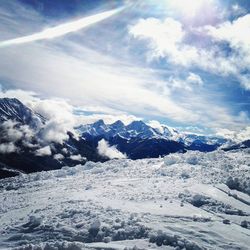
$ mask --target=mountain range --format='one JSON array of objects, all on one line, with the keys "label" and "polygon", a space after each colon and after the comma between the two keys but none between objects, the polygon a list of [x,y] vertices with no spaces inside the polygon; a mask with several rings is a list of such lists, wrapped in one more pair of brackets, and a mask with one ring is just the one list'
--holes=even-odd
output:
[{"label": "mountain range", "polygon": [[[91,124],[86,124],[76,127],[74,131],[67,131],[67,138],[61,143],[53,141],[47,142],[42,138],[46,125],[50,122],[47,118],[29,108],[17,99],[13,98],[0,98],[0,178],[12,176],[22,173],[26,173],[56,169],[62,168],[64,166],[74,166],[78,164],[83,164],[87,161],[102,162],[110,159],[108,156],[101,154],[98,150],[98,145],[101,140],[105,140],[108,146],[119,151],[131,159],[154,158],[177,152],[184,153],[189,150],[196,150],[204,152],[209,152],[217,149],[228,142],[226,139],[212,136],[208,136],[184,133],[180,133],[176,130],[165,125],[155,128],[142,121],[134,121],[127,125],[119,120],[111,124],[105,124],[103,120],[99,120]],[[226,148],[225,150],[232,150],[243,147],[249,147],[249,140]]]},{"label": "mountain range", "polygon": [[185,152],[188,150],[196,150],[204,152],[209,152],[215,150],[223,144],[227,142],[227,140],[223,138],[184,133],[180,133],[176,130],[163,125],[158,128],[154,128],[141,121],[134,121],[127,125],[125,125],[119,120],[112,124],[105,124],[103,120],[100,120],[92,124],[82,125],[77,128],[80,135],[88,141],[93,143],[96,147],[99,140],[104,139],[109,142],[110,145],[116,145],[119,151],[126,154],[129,158],[134,159],[158,157],[167,154],[177,152]]}]

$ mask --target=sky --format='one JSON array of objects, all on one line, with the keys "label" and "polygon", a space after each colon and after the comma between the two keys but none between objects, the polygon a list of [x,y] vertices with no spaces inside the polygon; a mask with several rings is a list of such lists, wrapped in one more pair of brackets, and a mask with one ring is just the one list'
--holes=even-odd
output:
[{"label": "sky", "polygon": [[121,119],[126,123],[135,119],[142,119],[148,122],[154,120],[180,130],[205,134],[214,134],[228,136],[239,134],[246,138],[250,136],[250,35],[250,0],[185,0],[163,0],[159,1],[147,0],[122,0],[118,1],[110,0],[18,0],[0,0],[0,96],[16,97],[29,106],[41,108],[37,103],[53,103],[63,103],[63,105],[47,105],[51,108],[56,108],[55,112],[64,112],[62,106],[78,117],[78,122],[89,122],[101,118],[109,122]]}]

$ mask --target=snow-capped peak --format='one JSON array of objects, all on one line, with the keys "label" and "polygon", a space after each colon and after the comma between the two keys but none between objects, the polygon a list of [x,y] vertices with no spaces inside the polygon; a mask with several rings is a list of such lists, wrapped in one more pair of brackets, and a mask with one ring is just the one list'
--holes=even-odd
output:
[{"label": "snow-capped peak", "polygon": [[112,124],[105,124],[102,119],[92,124],[83,125],[77,128],[80,133],[84,136],[102,136],[106,138],[114,137],[118,135],[123,138],[131,139],[131,138],[136,137],[145,138],[143,139],[150,138],[160,136],[162,136],[157,130],[148,125],[142,121],[134,121],[129,124],[125,126],[122,121],[119,120]]},{"label": "snow-capped peak", "polygon": [[45,122],[45,118],[39,114],[30,109],[17,99],[15,98],[0,98],[0,120],[1,122],[9,120],[11,120],[22,123],[23,124],[27,124],[31,126],[32,127],[36,127],[41,124]]}]

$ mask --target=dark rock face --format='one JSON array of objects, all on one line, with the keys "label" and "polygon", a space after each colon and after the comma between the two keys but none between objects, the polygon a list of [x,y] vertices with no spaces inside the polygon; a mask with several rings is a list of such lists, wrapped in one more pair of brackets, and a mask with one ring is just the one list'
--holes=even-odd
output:
[{"label": "dark rock face", "polygon": [[114,137],[110,142],[111,145],[117,145],[117,147],[121,152],[126,153],[127,156],[132,159],[153,158],[157,158],[157,157],[166,155],[170,153],[180,152],[182,153],[186,152],[186,150],[184,144],[175,141],[163,139],[156,139],[152,138],[146,139],[135,138],[128,141],[120,137]]},{"label": "dark rock face", "polygon": [[[9,168],[19,170],[25,173],[29,173],[42,171],[46,171],[55,169],[59,169],[65,166],[73,166],[79,164],[85,164],[86,160],[95,161],[105,161],[97,152],[96,148],[92,146],[88,143],[83,140],[79,141],[71,137],[66,143],[62,144],[56,144],[54,143],[50,145],[51,147],[52,155],[45,155],[41,156],[35,155],[33,151],[28,148],[22,147],[20,152],[16,152],[0,154],[0,162],[8,166]],[[70,158],[70,155],[78,155],[80,154],[83,160],[77,161]],[[60,153],[64,158],[59,160],[53,156]],[[65,154],[65,148],[68,151]]]}]

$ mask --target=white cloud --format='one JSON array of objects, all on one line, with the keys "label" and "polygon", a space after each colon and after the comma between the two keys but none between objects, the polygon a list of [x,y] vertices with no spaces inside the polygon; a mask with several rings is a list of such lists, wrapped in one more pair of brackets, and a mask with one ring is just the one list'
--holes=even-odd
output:
[{"label": "white cloud", "polygon": [[110,159],[121,159],[126,158],[126,155],[125,155],[118,150],[115,146],[111,146],[103,139],[98,142],[98,148],[97,146],[98,152],[101,156],[108,157]]},{"label": "white cloud", "polygon": [[18,129],[15,127],[17,124],[18,123],[11,120],[7,120],[9,121],[4,121],[1,125],[2,132],[3,134],[3,138],[10,141],[15,142],[19,140],[23,137],[23,133]]},{"label": "white cloud", "polygon": [[246,89],[250,89],[250,79],[249,75],[240,74],[240,72],[246,70],[250,70],[250,36],[245,34],[250,34],[250,14],[247,14],[232,21],[232,22],[228,21],[224,22],[217,26],[212,26],[210,25],[205,27],[204,29],[207,33],[209,35],[216,41],[221,42],[227,42],[233,51],[234,52],[233,56],[234,62],[237,68],[236,74],[238,78],[242,84]]},{"label": "white cloud", "polygon": [[[184,60],[185,54],[183,54],[183,58],[180,58],[179,53],[179,47],[183,40],[185,36],[185,32],[184,31],[181,23],[177,21],[172,18],[168,17],[164,21],[154,18],[141,19],[133,26],[129,27],[129,33],[134,37],[140,39],[149,39],[149,46],[151,50],[151,54],[150,57],[153,58],[169,56],[172,61],[176,62],[181,60],[179,63],[185,64]],[[190,56],[192,53],[190,50]]]},{"label": "white cloud", "polygon": [[159,121],[153,120],[152,120],[148,122],[148,125],[157,130],[161,133],[165,132],[164,131],[164,130],[162,126]]},{"label": "white cloud", "polygon": [[76,155],[71,155],[69,158],[75,161],[86,161],[86,158],[81,156],[80,154]]},{"label": "white cloud", "polygon": [[2,90],[1,87],[1,83],[0,86],[0,98],[5,98],[3,97],[12,98],[16,98],[26,105],[31,106],[33,102],[37,102],[39,99],[36,93],[31,91],[26,91],[19,89],[14,89]]},{"label": "white cloud", "polygon": [[247,74],[239,76],[240,81],[242,85],[245,89],[250,90],[250,74]]},{"label": "white cloud", "polygon": [[42,148],[36,150],[35,153],[37,156],[48,156],[52,154],[50,146],[46,146]]},{"label": "white cloud", "polygon": [[238,133],[236,133],[236,137],[239,141],[250,140],[250,126],[247,127]]},{"label": "white cloud", "polygon": [[[168,17],[164,21],[154,18],[140,19],[135,25],[130,27],[129,31],[132,36],[137,39],[147,41],[147,46],[149,47],[148,58],[151,60],[156,60],[159,58],[164,58],[170,63],[188,68],[188,69],[197,67],[210,73],[222,76],[227,76],[231,75],[237,77],[238,80],[242,82],[242,86],[249,90],[250,87],[246,81],[243,82],[242,78],[241,71],[249,67],[250,62],[249,37],[244,34],[250,33],[249,20],[250,14],[249,14],[232,22],[226,22],[216,27],[210,25],[192,30],[198,35],[199,33],[201,41],[206,41],[208,35],[214,37],[216,41],[227,41],[235,51],[229,56],[220,48],[220,44],[214,44],[204,47],[195,44],[191,41],[187,42],[191,33],[186,27],[186,31],[182,24],[178,21]],[[190,80],[195,80],[191,75]]]},{"label": "white cloud", "polygon": [[68,154],[68,149],[67,148],[63,148],[62,151],[64,154]]},{"label": "white cloud", "polygon": [[221,136],[225,138],[230,139],[238,143],[246,140],[250,140],[250,126],[248,126],[243,129],[239,131],[235,131],[224,128],[220,128],[216,129],[216,135]]},{"label": "white cloud", "polygon": [[213,50],[208,51],[202,48],[198,48],[189,44],[185,42],[185,40],[188,34],[184,29],[183,25],[178,21],[169,17],[162,21],[159,19],[154,18],[140,19],[135,25],[130,27],[129,31],[132,36],[137,39],[149,41],[150,52],[149,56],[151,60],[159,58],[167,58],[169,62],[186,67],[196,66],[200,67],[204,69],[222,73],[232,70],[234,70],[230,68],[230,63],[225,61],[224,58],[219,56],[215,57]]},{"label": "white cloud", "polygon": [[242,50],[247,53],[250,54],[249,50],[250,48],[250,37],[245,34],[250,34],[250,14],[247,14],[247,15],[240,17],[236,19],[231,22],[227,21],[215,27],[213,26],[206,26],[205,28],[210,36],[219,41],[224,41],[228,42],[233,49],[238,49]]},{"label": "white cloud", "polygon": [[[47,143],[51,141],[61,143],[68,138],[67,132],[70,131],[74,133],[74,126],[77,126],[79,118],[73,114],[73,106],[70,105],[64,100],[56,98],[54,99],[41,99],[36,93],[29,91],[25,91],[17,89],[15,90],[9,90],[0,92],[0,97],[18,98],[23,103],[34,111],[46,118],[47,120],[45,124],[40,124],[38,130],[42,128],[40,135],[43,136],[39,138],[42,144]],[[11,120],[9,125],[8,132],[13,134],[13,136],[19,136],[17,140],[23,137],[27,140],[31,138],[35,134],[33,130],[27,126],[19,125],[18,128],[14,128],[14,123],[11,128]]]},{"label": "white cloud", "polygon": [[41,134],[44,141],[47,142],[54,142],[62,144],[64,140],[66,140],[68,139],[67,130],[68,132],[67,127],[63,127],[59,122],[55,121],[48,121],[42,130]]},{"label": "white cloud", "polygon": [[201,128],[194,126],[189,126],[185,127],[180,127],[176,128],[180,134],[178,137],[182,136],[184,132],[184,134],[191,134],[204,135],[208,135],[208,131],[207,130],[206,132],[207,128]]},{"label": "white cloud", "polygon": [[64,156],[62,154],[58,153],[59,154],[55,154],[53,157],[54,159],[59,160],[63,160],[64,158]]},{"label": "white cloud", "polygon": [[45,124],[42,129],[42,136],[45,141],[49,142],[51,141],[61,143],[68,138],[67,131],[74,131],[74,127],[76,124],[76,118],[73,112],[73,107],[63,100],[41,100],[33,103],[33,110],[39,113],[48,119],[48,120]]},{"label": "white cloud", "polygon": [[9,153],[17,152],[18,150],[18,149],[13,142],[8,142],[10,143],[1,143],[0,146],[0,153],[4,154]]},{"label": "white cloud", "polygon": [[189,74],[186,80],[187,80],[187,82],[193,85],[199,86],[203,85],[203,81],[201,77],[198,75],[194,73],[190,72],[189,73]]},{"label": "white cloud", "polygon": [[184,91],[182,90],[189,91],[193,91],[195,87],[195,90],[203,85],[203,81],[200,76],[194,73],[190,72],[189,73],[187,77],[183,79],[171,76],[168,80],[167,82],[170,89],[171,88],[173,90],[179,90]]},{"label": "white cloud", "polygon": [[225,128],[219,128],[217,129],[216,130],[216,134],[217,136],[221,136],[227,139],[234,139],[235,137],[235,131],[230,130]]},{"label": "white cloud", "polygon": [[23,145],[28,146],[26,147],[31,147],[35,146],[31,143],[33,136],[34,138],[35,132],[27,125],[22,125],[18,123],[11,120],[9,120],[2,122],[0,126],[1,132],[1,137],[9,142],[14,143],[21,141]]}]

